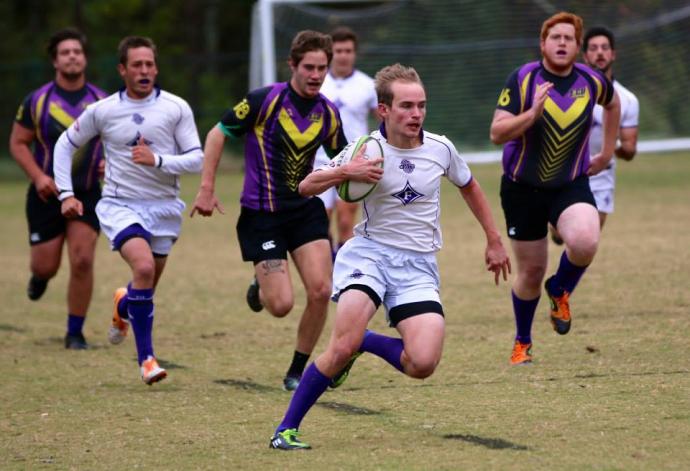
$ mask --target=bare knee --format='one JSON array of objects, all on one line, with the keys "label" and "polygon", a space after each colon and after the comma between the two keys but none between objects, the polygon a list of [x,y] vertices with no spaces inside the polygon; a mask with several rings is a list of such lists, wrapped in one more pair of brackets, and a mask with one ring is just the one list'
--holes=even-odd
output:
[{"label": "bare knee", "polygon": [[155,263],[153,258],[135,261],[132,266],[133,278],[141,283],[152,286],[155,278]]},{"label": "bare knee", "polygon": [[522,285],[538,289],[545,275],[546,267],[539,265],[531,265],[520,269],[519,275]]},{"label": "bare knee", "polygon": [[335,342],[329,350],[331,361],[335,369],[339,370],[345,366],[353,355],[357,352],[358,346],[346,339],[342,339]]},{"label": "bare knee", "polygon": [[283,296],[276,296],[266,299],[262,299],[264,305],[271,315],[275,317],[280,318],[284,317],[291,312],[294,305],[294,301],[291,297]]},{"label": "bare knee", "polygon": [[322,305],[328,303],[330,298],[331,292],[331,286],[330,282],[322,282],[315,286],[308,288],[307,293],[307,299],[308,303]]},{"label": "bare knee", "polygon": [[587,265],[592,261],[596,253],[598,247],[599,237],[589,234],[585,234],[578,238],[577,238],[575,242],[567,246],[568,250],[568,257],[572,263],[582,266]]},{"label": "bare knee", "polygon": [[84,277],[89,275],[93,272],[94,260],[93,256],[85,251],[82,251],[77,253],[72,256],[70,262],[71,268],[71,272],[72,276],[80,277]]},{"label": "bare knee", "polygon": [[436,358],[429,357],[425,358],[410,359],[405,368],[405,373],[409,376],[418,379],[425,379],[433,374],[439,362]]}]

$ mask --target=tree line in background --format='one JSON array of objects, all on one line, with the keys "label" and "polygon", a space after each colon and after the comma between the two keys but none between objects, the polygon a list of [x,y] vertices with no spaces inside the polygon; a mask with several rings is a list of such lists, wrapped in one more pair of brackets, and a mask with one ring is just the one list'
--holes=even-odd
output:
[{"label": "tree line in background", "polygon": [[[205,133],[220,117],[222,113],[247,91],[251,7],[254,2],[250,0],[204,0],[192,2],[183,0],[113,0],[109,1],[83,0],[9,0],[0,3],[0,25],[6,33],[0,47],[3,60],[0,64],[3,92],[0,96],[0,107],[5,124],[0,131],[0,139],[6,143],[18,106],[29,92],[54,77],[54,70],[45,48],[50,35],[61,28],[72,26],[81,29],[88,37],[88,60],[87,79],[113,93],[123,85],[117,71],[117,45],[125,35],[147,35],[155,41],[159,50],[159,84],[165,89],[186,99],[194,111],[202,141]],[[0,156],[9,155],[5,144]]]}]

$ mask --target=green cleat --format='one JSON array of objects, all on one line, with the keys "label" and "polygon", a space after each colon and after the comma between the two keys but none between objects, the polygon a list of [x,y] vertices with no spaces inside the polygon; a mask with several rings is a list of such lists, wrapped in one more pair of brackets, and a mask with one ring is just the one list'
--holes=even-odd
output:
[{"label": "green cleat", "polygon": [[329,387],[333,389],[340,387],[344,383],[348,377],[351,369],[355,361],[363,352],[358,351],[352,355],[350,359],[344,368],[335,375],[331,380]]},{"label": "green cleat", "polygon": [[274,449],[290,451],[291,450],[300,450],[311,449],[311,446],[299,440],[298,437],[299,433],[297,429],[291,428],[276,433],[271,439],[269,444],[269,448]]}]

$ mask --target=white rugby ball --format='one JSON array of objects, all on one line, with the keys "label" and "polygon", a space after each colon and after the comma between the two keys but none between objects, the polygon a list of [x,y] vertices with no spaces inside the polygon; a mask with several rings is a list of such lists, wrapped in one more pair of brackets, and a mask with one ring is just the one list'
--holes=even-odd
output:
[{"label": "white rugby ball", "polygon": [[[338,165],[344,165],[350,162],[357,154],[362,146],[366,145],[365,151],[363,156],[366,160],[384,158],[382,147],[378,140],[368,135],[359,138],[346,146],[338,157]],[[338,186],[338,194],[341,199],[347,202],[357,202],[367,197],[376,187],[376,183],[370,183],[346,180]],[[379,164],[383,168],[383,161]]]}]

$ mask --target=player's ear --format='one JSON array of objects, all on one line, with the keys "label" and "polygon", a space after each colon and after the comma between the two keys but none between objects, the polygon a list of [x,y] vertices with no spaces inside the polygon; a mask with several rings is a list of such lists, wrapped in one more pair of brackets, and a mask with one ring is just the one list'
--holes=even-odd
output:
[{"label": "player's ear", "polygon": [[120,63],[118,63],[117,68],[118,72],[123,79],[125,77],[126,69],[124,65]]}]

